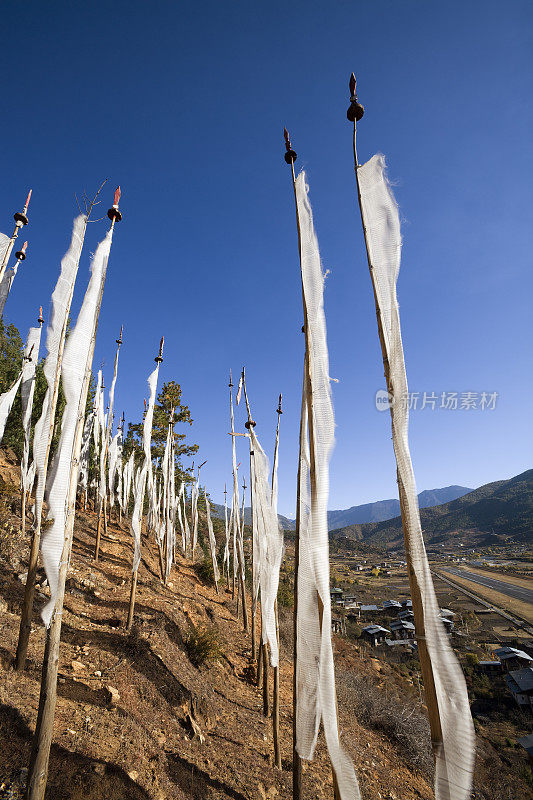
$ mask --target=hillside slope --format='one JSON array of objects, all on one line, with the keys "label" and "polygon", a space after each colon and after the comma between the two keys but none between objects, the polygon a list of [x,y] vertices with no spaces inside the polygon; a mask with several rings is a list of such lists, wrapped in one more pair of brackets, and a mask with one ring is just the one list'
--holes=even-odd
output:
[{"label": "hillside slope", "polygon": [[[59,670],[58,696],[46,800],[287,800],[291,799],[292,714],[291,611],[280,604],[280,727],[283,770],[273,767],[271,719],[263,718],[261,696],[253,680],[249,634],[244,634],[231,594],[221,585],[219,594],[201,578],[201,566],[179,558],[166,588],[159,582],[157,548],[143,536],[143,555],[139,573],[135,627],[129,636],[124,629],[129,593],[132,547],[128,526],[112,523],[102,541],[101,561],[94,563],[95,514],[78,512],[64,611]],[[354,760],[364,800],[429,800],[433,798],[428,720],[418,697],[416,672],[400,672],[351,640],[333,637],[342,742]],[[0,610],[2,633],[0,652],[0,800],[23,800],[21,771],[27,766],[37,711],[44,632],[36,612],[25,673],[12,671],[23,589],[22,579],[28,548],[20,535],[17,466],[0,461]],[[475,800],[498,800],[490,788],[490,769],[506,775],[515,797],[523,796],[524,785],[489,744],[479,739]],[[303,766],[303,800],[330,800],[333,796],[331,769],[321,733],[313,762]],[[190,633],[212,630],[221,644],[218,658],[199,667],[190,660],[187,642]]]},{"label": "hillside slope", "polygon": [[[497,541],[505,536],[519,542],[529,541],[533,530],[533,469],[509,479],[487,484],[453,501],[429,508],[421,508],[421,520],[426,542],[438,544],[452,537],[468,535],[473,542]],[[343,538],[395,545],[402,541],[401,516],[382,522],[347,526],[333,531],[329,534],[335,539]]]}]

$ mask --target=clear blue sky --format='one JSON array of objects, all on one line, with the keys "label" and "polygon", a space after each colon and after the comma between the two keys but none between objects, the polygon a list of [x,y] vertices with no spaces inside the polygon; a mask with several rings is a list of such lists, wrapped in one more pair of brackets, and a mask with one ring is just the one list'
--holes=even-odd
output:
[{"label": "clear blue sky", "polygon": [[[399,292],[410,389],[421,391],[498,391],[496,411],[415,411],[411,417],[411,443],[419,490],[457,483],[472,487],[531,468],[532,414],[531,341],[532,8],[531,2],[423,2],[419,0],[336,2],[126,2],[3,3],[1,63],[3,83],[1,230],[11,235],[13,215],[32,186],[28,258],[19,273],[4,315],[26,333],[41,303],[47,310],[76,209],[73,193],[92,193],[105,175],[110,181],[102,208],[107,210],[115,184],[121,183],[123,219],[113,243],[94,364],[104,359],[108,386],[117,330],[126,326],[115,404],[131,421],[139,418],[159,338],[167,337],[161,378],[179,380],[195,421],[191,433],[207,463],[202,474],[214,499],[220,501],[232,467],[228,431],[227,374],[245,364],[258,434],[266,449],[272,450],[277,394],[284,393],[280,459],[280,512],[293,515],[303,346],[297,239],[289,171],[283,160],[282,127],[286,125],[308,178],[324,266],[332,271],[327,282],[326,309],[338,439],[331,466],[331,509],[396,496],[389,416],[374,410],[374,394],[383,384],[381,358],[354,186],[350,126],[346,120],[348,74],[355,69],[366,113],[358,136],[361,162],[377,151],[385,152],[403,218],[404,249]],[[103,222],[90,227],[87,253],[107,228]],[[78,301],[88,276],[86,259],[80,270]]]}]

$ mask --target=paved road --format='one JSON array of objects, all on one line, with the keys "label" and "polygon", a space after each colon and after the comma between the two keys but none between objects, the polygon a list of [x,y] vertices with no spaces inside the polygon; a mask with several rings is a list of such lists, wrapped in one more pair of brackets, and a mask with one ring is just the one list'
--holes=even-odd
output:
[{"label": "paved road", "polygon": [[446,567],[446,572],[492,589],[508,596],[528,603],[533,604],[533,590],[532,590],[497,579],[479,575],[475,573],[460,569]]}]

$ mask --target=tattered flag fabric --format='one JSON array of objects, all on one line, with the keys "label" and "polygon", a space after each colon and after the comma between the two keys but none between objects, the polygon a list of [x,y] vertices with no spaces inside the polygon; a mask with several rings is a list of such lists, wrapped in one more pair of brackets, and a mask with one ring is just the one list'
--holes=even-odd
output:
[{"label": "tattered flag fabric", "polygon": [[271,662],[273,667],[278,666],[278,648],[274,605],[277,597],[283,542],[283,536],[277,515],[276,508],[273,502],[268,459],[262,448],[252,427],[250,432],[253,451],[254,499],[254,508],[259,548],[259,572],[258,576],[261,594],[261,636],[263,643],[268,642],[270,646]]},{"label": "tattered flag fabric", "polygon": [[206,507],[206,512],[208,528],[209,541],[210,551],[212,562],[215,583],[217,584],[220,579],[220,575],[216,553],[216,541],[212,521],[209,501],[204,491]]},{"label": "tattered flag fabric", "polygon": [[405,543],[416,587],[413,596],[413,606],[420,597],[424,631],[417,630],[417,636],[424,639],[431,664],[443,742],[436,748],[435,792],[437,800],[465,800],[470,797],[475,750],[475,738],[464,675],[450,644],[441,620],[422,533],[414,473],[408,443],[408,404],[402,401],[408,390],[396,289],[400,265],[402,243],[398,207],[384,173],[385,159],[379,153],[357,169],[363,219],[367,238],[369,263],[371,269],[386,355],[389,366],[389,387],[394,451],[396,456]]},{"label": "tattered flag fabric", "polygon": [[23,377],[23,369],[21,371],[16,379],[8,390],[0,396],[0,445],[2,441],[8,417]]},{"label": "tattered flag fabric", "polygon": [[314,463],[310,469],[310,448],[301,444],[300,521],[297,634],[297,697],[296,746],[301,758],[312,759],[316,745],[320,721],[323,725],[328,750],[342,800],[361,798],[353,763],[339,743],[333,656],[331,641],[331,611],[329,587],[329,548],[327,518],[327,506],[329,491],[329,459],[334,443],[334,421],[329,372],[329,360],[323,299],[324,280],[304,171],[296,180],[296,198],[300,229],[300,248],[303,297],[308,348],[302,414],[311,409],[312,424],[309,428],[309,437],[313,436],[312,448]]},{"label": "tattered flag fabric", "polygon": [[[41,553],[52,596],[41,612],[45,626],[49,626],[55,606],[60,566],[65,540],[65,530],[73,476],[75,475],[74,487],[77,483],[79,458],[81,448],[82,428],[77,425],[86,373],[91,367],[94,338],[112,238],[112,228],[99,245],[92,259],[90,279],[75,327],[66,343],[62,362],[61,377],[66,403],[62,419],[60,440],[47,481],[46,494],[51,524],[43,533],[41,540]],[[77,426],[81,430],[76,438]]]},{"label": "tattered flag fabric", "polygon": [[51,425],[52,402],[54,391],[54,384],[60,356],[60,346],[63,334],[66,327],[86,229],[87,220],[84,215],[80,215],[74,221],[70,247],[61,262],[60,274],[52,296],[52,305],[46,340],[47,354],[43,369],[47,384],[47,388],[42,407],[41,415],[35,426],[33,448],[34,471],[37,481],[35,500],[35,515],[37,524],[40,523],[45,486],[45,462],[48,454],[49,436]]},{"label": "tattered flag fabric", "polygon": [[30,451],[31,418],[33,406],[36,367],[38,362],[42,327],[32,327],[29,331],[25,349],[21,386],[22,423],[24,439],[21,466],[21,488],[25,493],[31,488],[30,481],[29,455]]},{"label": "tattered flag fabric", "polygon": [[[3,316],[5,305],[13,283],[14,279],[17,275],[19,263],[17,261],[13,267],[6,269],[0,285],[0,318]],[[1,253],[0,251],[0,264],[1,262]]]},{"label": "tattered flag fabric", "polygon": [[142,508],[147,481],[150,492],[150,479],[152,475],[151,446],[151,437],[159,368],[159,361],[155,368],[148,378],[148,383],[150,395],[143,425],[143,443],[144,459],[142,467],[136,473],[134,488],[134,506],[131,523],[131,528],[134,540],[133,572],[136,573],[140,562],[141,552],[141,536]]},{"label": "tattered flag fabric", "polygon": [[94,419],[94,411],[92,408],[87,414],[85,421],[82,439],[82,446],[80,454],[80,475],[79,482],[81,490],[85,492],[88,486],[89,462],[89,458],[91,437]]}]

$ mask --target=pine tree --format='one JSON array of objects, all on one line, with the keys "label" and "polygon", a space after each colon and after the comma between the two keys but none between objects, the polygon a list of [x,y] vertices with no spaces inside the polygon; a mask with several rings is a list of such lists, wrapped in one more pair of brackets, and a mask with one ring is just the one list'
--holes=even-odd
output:
[{"label": "pine tree", "polygon": [[[169,381],[163,385],[157,397],[153,417],[151,454],[157,468],[163,457],[171,411],[174,409],[172,420],[173,429],[179,423],[192,425],[193,421],[189,407],[182,403],[182,393],[181,386],[174,381]],[[178,486],[183,481],[190,483],[193,479],[190,468],[186,470],[182,463],[183,457],[189,457],[198,451],[198,444],[186,444],[186,434],[174,431],[176,480]],[[124,442],[124,461],[128,458],[135,446],[140,459],[142,440],[143,421],[136,423],[129,423],[127,435]]]}]

